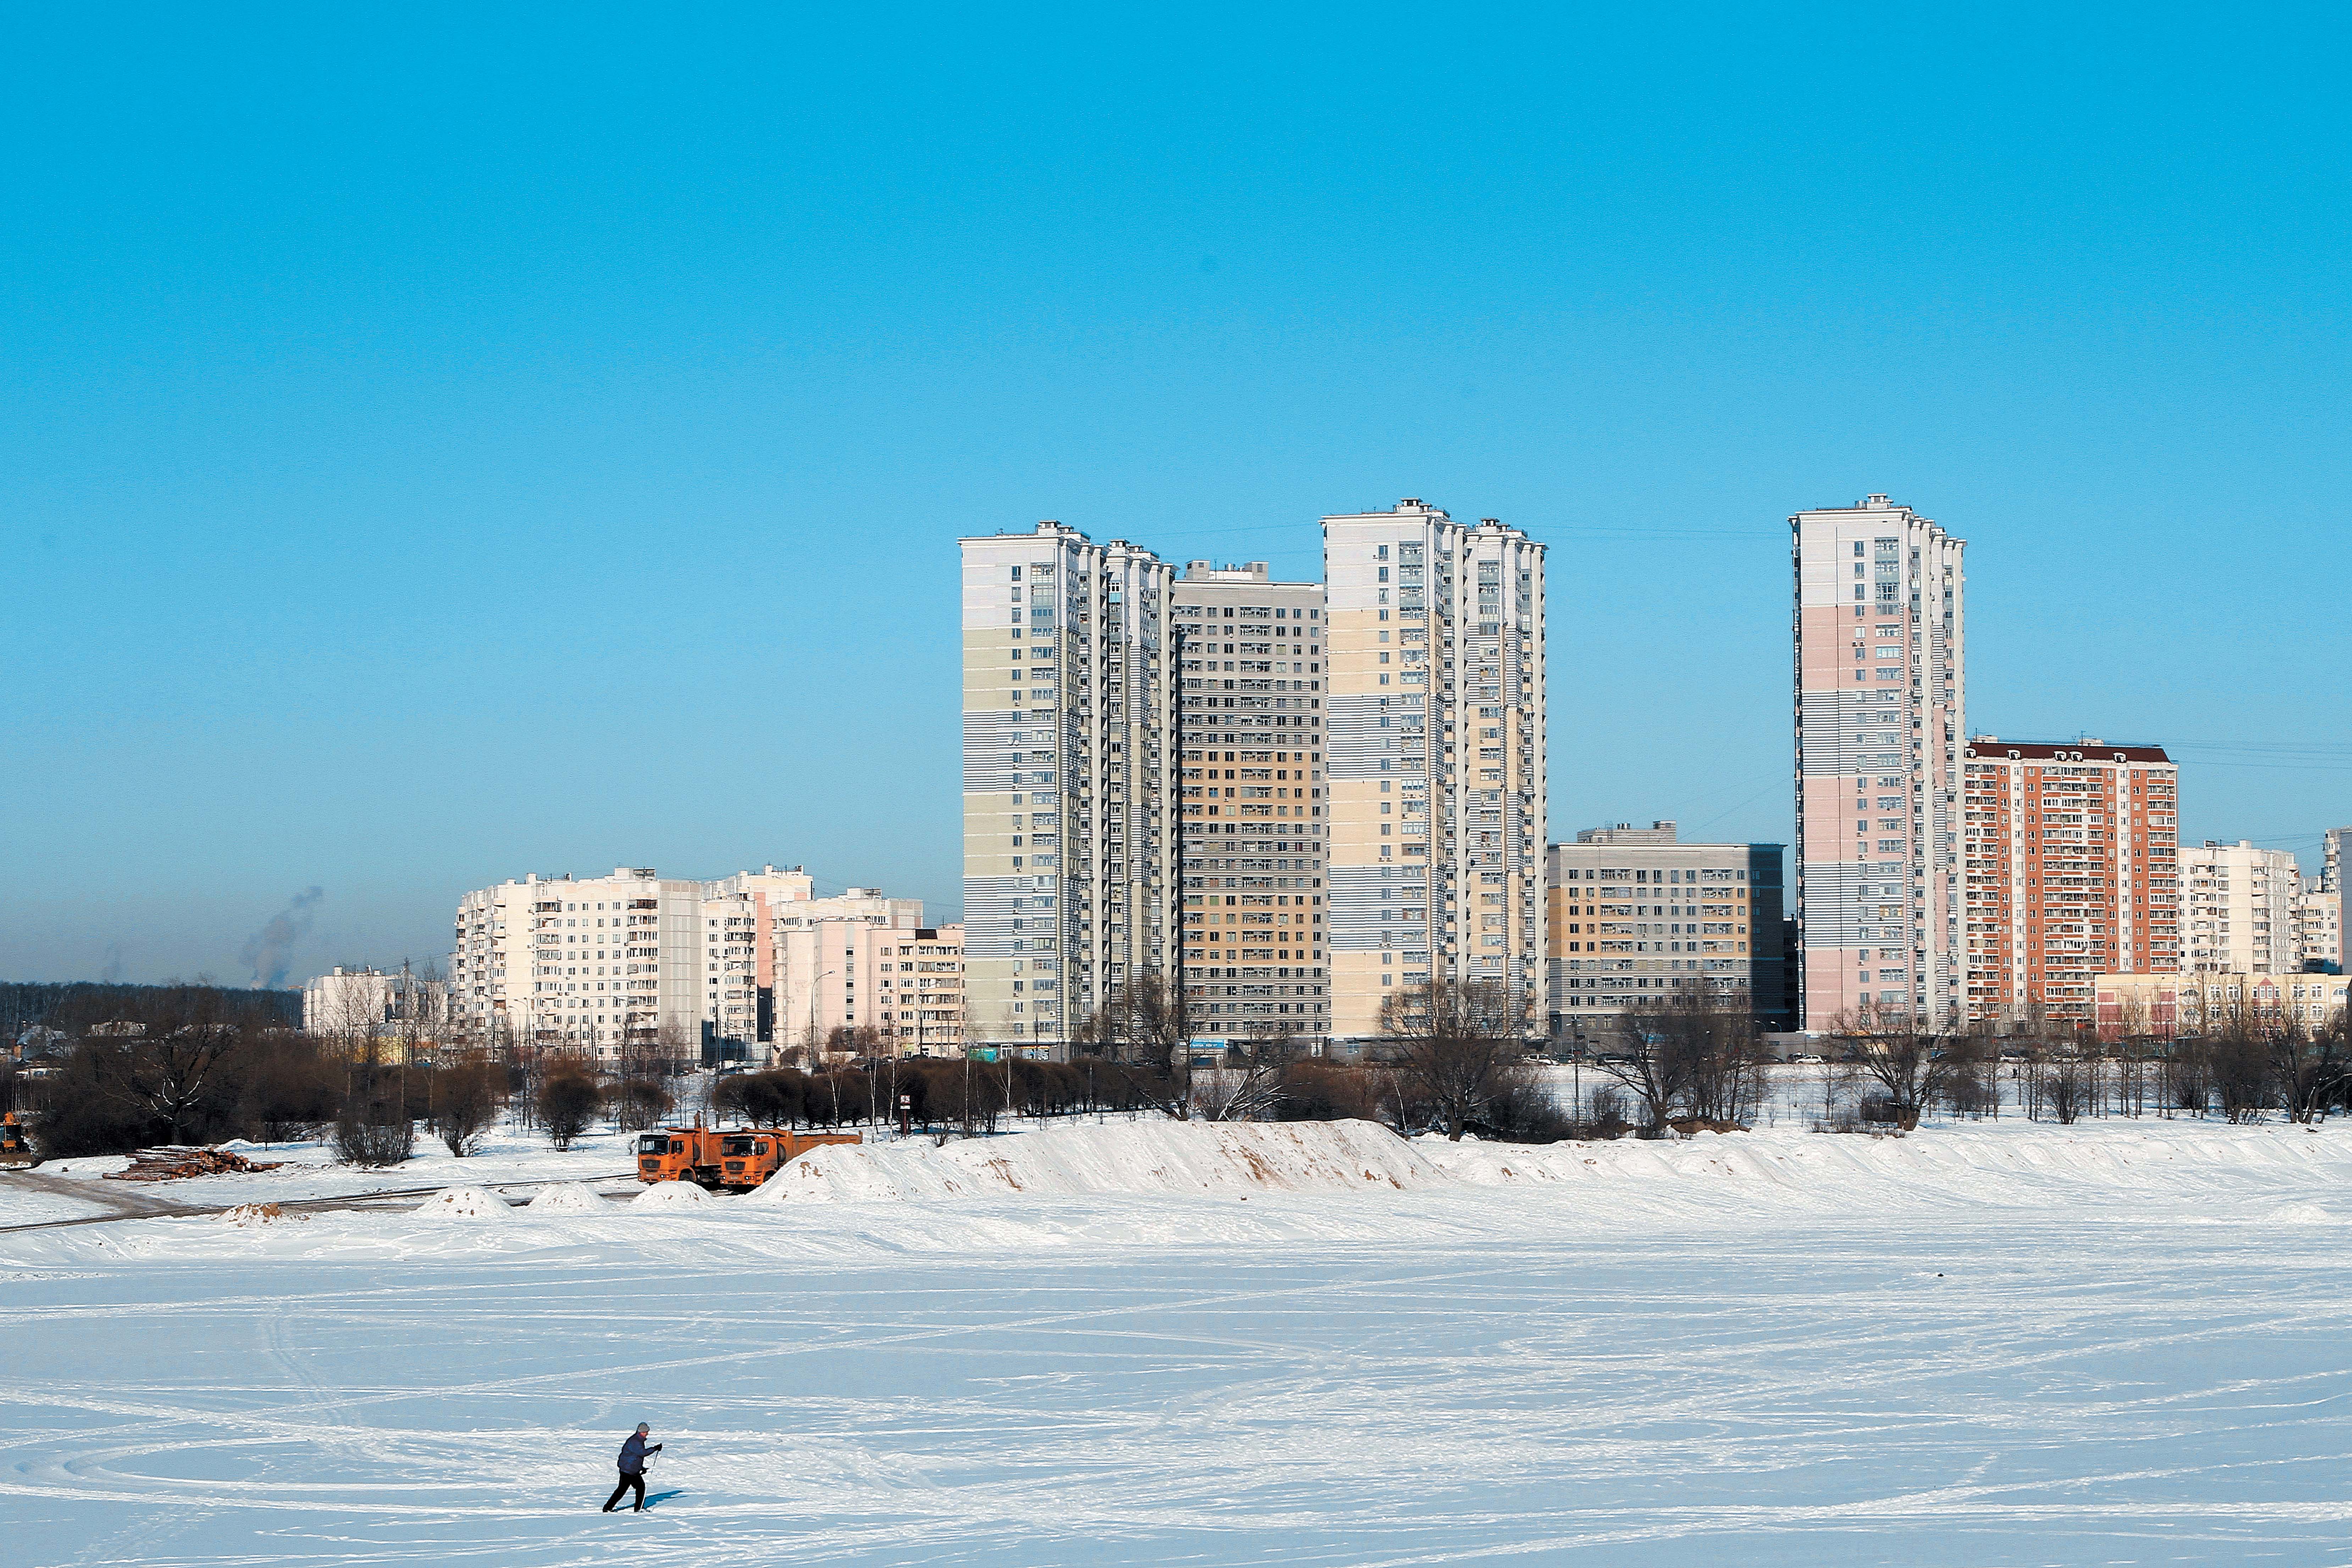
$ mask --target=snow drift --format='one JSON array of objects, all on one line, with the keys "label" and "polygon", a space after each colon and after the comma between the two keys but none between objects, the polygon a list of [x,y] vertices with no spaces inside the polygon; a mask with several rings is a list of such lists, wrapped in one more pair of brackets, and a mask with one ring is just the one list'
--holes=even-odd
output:
[{"label": "snow drift", "polygon": [[677,1205],[690,1205],[706,1204],[710,1201],[708,1194],[699,1186],[688,1182],[668,1181],[653,1184],[629,1201],[633,1206],[663,1206]]},{"label": "snow drift", "polygon": [[590,1188],[581,1184],[566,1183],[551,1185],[540,1191],[524,1205],[528,1210],[542,1212],[603,1212],[607,1206],[604,1199]]},{"label": "snow drift", "polygon": [[430,1221],[466,1219],[499,1219],[509,1217],[512,1211],[505,1202],[481,1188],[467,1184],[446,1188],[427,1198],[414,1212],[418,1218]]},{"label": "snow drift", "polygon": [[788,1163],[747,1199],[761,1203],[860,1201],[980,1195],[1142,1193],[1245,1194],[1256,1191],[1389,1191],[1446,1184],[1448,1178],[1413,1146],[1376,1124],[1359,1121],[1288,1123],[1185,1123],[1156,1119],[1103,1125],[1077,1124],[1002,1137],[964,1140],[936,1146],[925,1142],[823,1146]]}]

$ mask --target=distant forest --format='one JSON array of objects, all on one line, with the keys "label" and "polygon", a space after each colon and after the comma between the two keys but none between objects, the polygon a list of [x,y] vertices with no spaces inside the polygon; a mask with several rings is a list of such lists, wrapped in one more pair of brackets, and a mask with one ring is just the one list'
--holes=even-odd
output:
[{"label": "distant forest", "polygon": [[[0,982],[0,1039],[13,1044],[26,1029],[41,1025],[77,1036],[90,1025],[113,1019],[143,1017],[169,994],[192,988],[184,985],[149,985],[80,982],[73,983]],[[301,994],[299,990],[214,987],[228,1014],[295,1027],[300,1025]]]}]

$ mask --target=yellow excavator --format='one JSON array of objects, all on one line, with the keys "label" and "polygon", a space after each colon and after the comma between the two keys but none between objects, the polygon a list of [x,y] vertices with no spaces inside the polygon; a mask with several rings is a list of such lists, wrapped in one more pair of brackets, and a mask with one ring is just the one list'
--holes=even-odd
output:
[{"label": "yellow excavator", "polygon": [[11,1111],[0,1116],[0,1169],[18,1169],[30,1167],[39,1163],[39,1157],[31,1148],[16,1112]]}]

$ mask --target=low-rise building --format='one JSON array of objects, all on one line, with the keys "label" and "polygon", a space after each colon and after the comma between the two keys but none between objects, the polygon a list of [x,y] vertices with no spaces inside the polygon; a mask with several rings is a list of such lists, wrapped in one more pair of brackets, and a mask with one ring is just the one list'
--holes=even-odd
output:
[{"label": "low-rise building", "polygon": [[2095,981],[2097,1032],[2103,1040],[2190,1037],[2242,1018],[2273,1027],[2291,1020],[2313,1032],[2326,1027],[2347,1005],[2348,981],[2342,975],[2234,972],[2100,974]]},{"label": "low-rise building", "polygon": [[1752,1009],[1765,1029],[1788,1029],[1795,1025],[1783,944],[1783,845],[1679,842],[1675,822],[1659,820],[1644,830],[1626,825],[1580,832],[1574,844],[1551,844],[1547,856],[1549,1026],[1555,1039],[1594,1038],[1632,1007],[1699,994]]}]

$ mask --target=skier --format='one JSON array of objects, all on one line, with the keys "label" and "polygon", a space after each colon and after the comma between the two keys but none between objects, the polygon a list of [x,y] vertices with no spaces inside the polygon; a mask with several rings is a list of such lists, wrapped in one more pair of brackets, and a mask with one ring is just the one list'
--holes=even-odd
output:
[{"label": "skier", "polygon": [[648,1454],[661,1452],[661,1444],[647,1445],[648,1425],[641,1422],[623,1445],[618,1457],[619,1482],[602,1510],[612,1511],[624,1495],[634,1488],[635,1496],[633,1511],[643,1511],[645,1505],[645,1486],[644,1474]]}]

